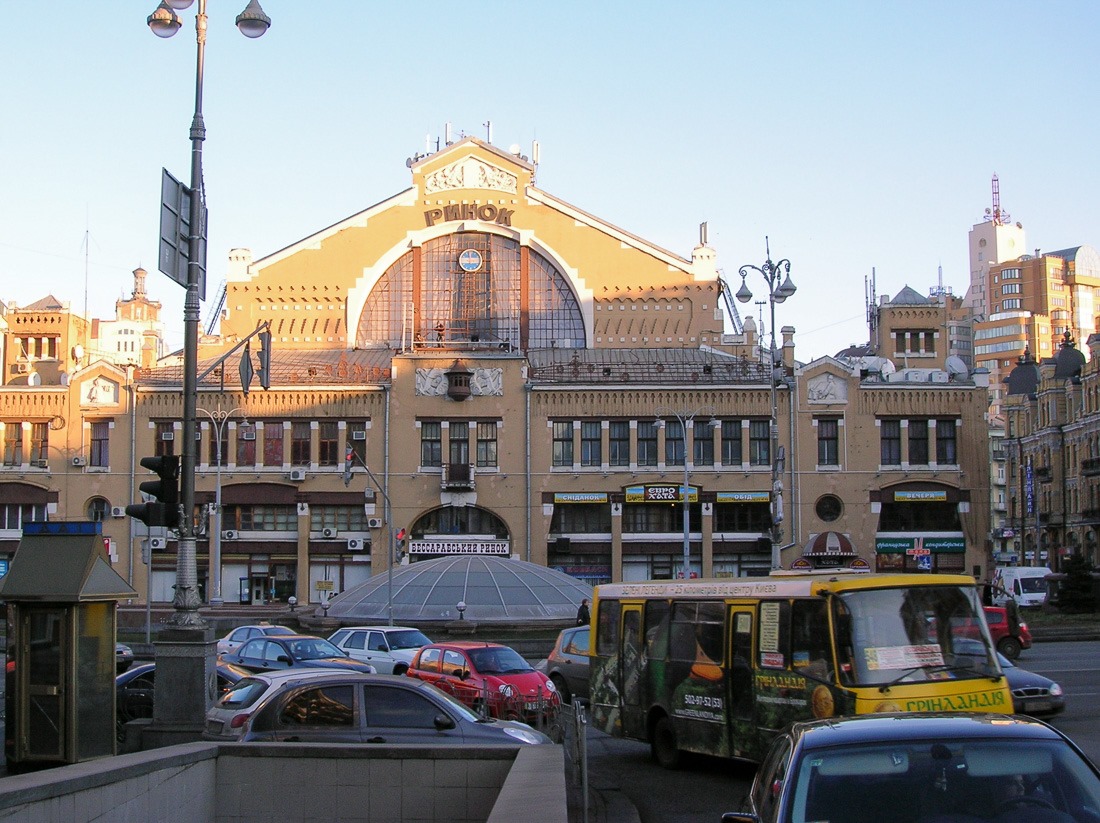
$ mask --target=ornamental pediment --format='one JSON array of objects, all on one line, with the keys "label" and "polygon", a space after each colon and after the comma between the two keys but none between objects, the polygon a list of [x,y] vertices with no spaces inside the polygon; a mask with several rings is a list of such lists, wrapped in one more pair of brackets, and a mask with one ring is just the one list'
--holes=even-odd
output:
[{"label": "ornamental pediment", "polygon": [[423,191],[425,195],[448,190],[463,189],[484,189],[514,194],[518,191],[518,179],[516,175],[476,157],[468,156],[424,176]]}]

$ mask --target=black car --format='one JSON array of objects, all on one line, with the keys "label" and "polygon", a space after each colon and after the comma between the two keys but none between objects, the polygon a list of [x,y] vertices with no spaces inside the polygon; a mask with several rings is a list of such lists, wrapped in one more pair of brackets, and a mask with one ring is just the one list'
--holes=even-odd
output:
[{"label": "black car", "polygon": [[[152,662],[133,666],[116,677],[116,732],[120,743],[125,739],[125,724],[131,720],[153,717],[156,664]],[[239,681],[250,674],[247,670],[219,661],[216,668],[216,676],[218,687],[217,699]]]},{"label": "black car", "polygon": [[263,672],[291,668],[315,668],[336,669],[365,673],[376,673],[376,668],[370,664],[350,658],[340,649],[330,642],[321,638],[305,635],[266,635],[252,638],[232,652],[222,655],[221,660],[254,672]]},{"label": "black car", "polygon": [[1041,721],[1015,715],[963,712],[938,714],[874,714],[796,723],[777,736],[768,750],[740,811],[723,814],[723,823],[774,823],[778,821],[844,821],[848,823],[955,823],[985,821],[996,823],[1069,823],[1096,820],[1100,802],[1100,772],[1068,737]]},{"label": "black car", "polygon": [[1056,682],[1040,674],[1021,668],[1000,654],[1000,663],[1013,696],[1013,711],[1018,714],[1024,714],[1037,717],[1050,717],[1061,713],[1065,708],[1064,694],[1061,686]]}]

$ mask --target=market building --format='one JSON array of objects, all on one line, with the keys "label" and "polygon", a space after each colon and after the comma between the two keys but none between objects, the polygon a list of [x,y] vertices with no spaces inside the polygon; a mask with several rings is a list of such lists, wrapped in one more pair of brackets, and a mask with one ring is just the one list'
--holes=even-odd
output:
[{"label": "market building", "polygon": [[[410,160],[410,188],[256,261],[243,249],[231,254],[219,337],[202,339],[198,405],[197,514],[200,589],[230,602],[319,601],[399,564],[459,554],[514,556],[592,583],[691,576],[738,577],[793,567],[988,572],[987,375],[959,367],[922,306],[907,332],[904,310],[890,319],[891,336],[871,356],[795,359],[794,328],[779,328],[774,351],[750,317],[742,322],[704,230],[688,257],[660,248],[536,187],[537,164],[471,137]],[[110,418],[105,497],[113,507],[137,499],[141,456],[179,453],[182,367],[161,363],[158,368],[100,367],[117,388],[117,407],[73,407],[68,418],[85,426]],[[149,534],[108,516],[104,530],[126,547],[116,562],[132,564],[122,576],[155,601],[171,600],[176,561],[173,534]],[[85,468],[51,463],[37,474],[13,454],[0,471],[0,491],[28,475],[50,518],[77,519],[85,515],[67,477]],[[0,415],[5,431],[36,426],[35,408],[9,405],[5,386]],[[919,367],[896,363],[895,341],[920,347]],[[259,362],[259,328],[271,332],[268,369]],[[270,388],[240,385],[258,367]],[[150,548],[151,576],[140,561],[142,547]],[[77,441],[66,425],[66,455]]]}]

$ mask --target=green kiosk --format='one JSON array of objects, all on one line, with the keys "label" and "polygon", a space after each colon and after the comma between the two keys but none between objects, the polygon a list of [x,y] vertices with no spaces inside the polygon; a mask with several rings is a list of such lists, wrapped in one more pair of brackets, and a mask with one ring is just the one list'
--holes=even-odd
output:
[{"label": "green kiosk", "polygon": [[6,671],[6,697],[5,750],[8,769],[13,772],[56,765],[69,764],[115,754],[115,676],[116,606],[118,601],[138,595],[110,566],[99,522],[64,522],[56,523],[26,523],[8,572],[0,581],[0,596],[7,608],[8,653]]}]

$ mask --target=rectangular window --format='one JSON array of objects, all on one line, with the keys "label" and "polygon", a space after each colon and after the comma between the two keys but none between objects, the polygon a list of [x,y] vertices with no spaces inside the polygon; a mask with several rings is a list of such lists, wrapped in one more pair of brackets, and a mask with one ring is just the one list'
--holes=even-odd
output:
[{"label": "rectangular window", "polygon": [[247,424],[236,427],[236,466],[254,466],[256,462],[256,427],[252,424]]},{"label": "rectangular window", "polygon": [[937,463],[941,465],[957,465],[957,421],[953,419],[937,419],[936,440]]},{"label": "rectangular window", "polygon": [[655,421],[639,421],[637,425],[637,445],[638,453],[637,466],[656,466],[658,462],[657,445],[658,447],[657,428]]},{"label": "rectangular window", "polygon": [[208,429],[209,433],[208,465],[216,466],[220,463],[223,467],[228,464],[229,450],[229,428],[225,421],[221,421],[220,427],[211,424]]},{"label": "rectangular window", "polygon": [[882,420],[880,432],[880,464],[885,465],[901,465],[901,427],[900,420]]},{"label": "rectangular window", "polygon": [[[31,423],[30,439],[31,459],[32,464],[37,465],[47,464],[48,458],[48,424],[44,422]],[[110,424],[104,423],[105,426]]]},{"label": "rectangular window", "polygon": [[908,464],[913,465],[928,465],[929,461],[928,421],[924,419],[910,419],[908,425]]},{"label": "rectangular window", "polygon": [[630,426],[628,421],[612,421],[609,425],[609,465],[614,466],[630,466]]},{"label": "rectangular window", "polygon": [[171,422],[157,422],[155,425],[155,433],[154,456],[166,456],[174,454],[174,424]]},{"label": "rectangular window", "polygon": [[749,436],[750,465],[758,466],[763,465],[770,465],[771,461],[770,448],[770,420],[765,420],[750,420]]},{"label": "rectangular window", "polygon": [[670,420],[665,422],[665,464],[671,466],[681,466],[685,464],[686,457],[685,434],[685,428],[679,420]]},{"label": "rectangular window", "polygon": [[722,442],[721,446],[722,454],[722,464],[728,466],[739,466],[743,463],[742,452],[742,420],[723,420],[721,431]]},{"label": "rectangular window", "polygon": [[817,461],[818,465],[839,465],[839,423],[838,419],[820,418],[817,423],[818,456]]},{"label": "rectangular window", "polygon": [[20,466],[23,462],[23,428],[21,422],[6,422],[4,436],[4,466]]},{"label": "rectangular window", "polygon": [[581,426],[581,466],[598,467],[602,464],[602,427],[600,421],[582,421]]},{"label": "rectangular window", "polygon": [[361,466],[366,465],[366,423],[362,421],[348,422],[346,434],[348,445],[350,445],[355,456],[353,463],[354,466]]},{"label": "rectangular window", "polygon": [[449,464],[454,465],[467,465],[471,462],[469,458],[470,448],[470,424],[464,420],[460,422],[452,422],[449,427]]},{"label": "rectangular window", "polygon": [[552,425],[552,465],[556,467],[571,467],[573,463],[573,421],[555,421]]},{"label": "rectangular window", "polygon": [[309,422],[295,420],[292,424],[291,433],[291,464],[295,466],[308,466],[310,462],[311,426]]},{"label": "rectangular window", "polygon": [[324,421],[319,424],[319,441],[318,462],[319,466],[335,466],[343,462],[343,456],[339,453],[338,444],[338,424],[334,421]]},{"label": "rectangular window", "polygon": [[284,428],[281,422],[273,421],[268,423],[264,426],[263,461],[263,466],[282,466],[284,453]]},{"label": "rectangular window", "polygon": [[714,426],[711,421],[702,422],[696,421],[693,430],[693,461],[695,466],[714,466],[714,441],[713,434]]},{"label": "rectangular window", "polygon": [[442,449],[441,422],[421,422],[421,465],[425,467],[442,467]]},{"label": "rectangular window", "polygon": [[110,423],[106,421],[96,421],[91,424],[90,431],[91,436],[89,462],[91,466],[104,468],[109,466],[109,441]]},{"label": "rectangular window", "polygon": [[477,467],[498,467],[498,455],[497,426],[495,422],[480,422],[476,424],[477,444]]}]

